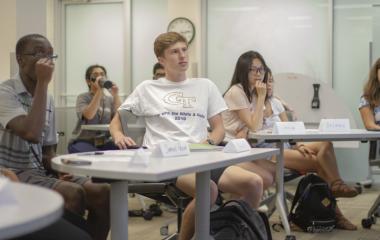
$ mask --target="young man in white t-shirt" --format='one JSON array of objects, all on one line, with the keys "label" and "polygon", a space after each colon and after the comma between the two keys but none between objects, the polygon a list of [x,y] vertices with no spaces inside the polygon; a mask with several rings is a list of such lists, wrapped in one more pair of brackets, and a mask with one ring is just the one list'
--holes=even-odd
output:
[{"label": "young man in white t-shirt", "polygon": [[[143,145],[153,149],[155,144],[165,141],[183,141],[193,143],[205,143],[218,144],[224,139],[224,129],[221,114],[227,108],[223,99],[215,84],[207,79],[187,79],[186,72],[188,65],[188,45],[186,39],[177,33],[171,32],[158,35],[154,44],[155,53],[159,61],[165,68],[166,77],[155,80],[143,81],[124,102],[118,110],[129,110],[136,115],[145,117],[146,129]],[[124,149],[131,145],[135,145],[134,140],[123,134],[119,113],[111,120],[110,131],[115,143],[119,148]],[[190,239],[194,233],[195,211],[195,201],[193,200],[184,211],[183,222],[180,232],[180,239]],[[176,181],[176,186],[187,194],[195,197],[196,188],[195,183],[195,174],[181,175]],[[216,184],[210,180],[211,204],[215,202],[218,192]],[[212,132],[207,132],[207,125],[211,126]]]},{"label": "young man in white t-shirt", "polygon": [[[224,138],[224,129],[221,114],[227,107],[215,84],[208,79],[200,78],[189,79],[185,76],[189,61],[188,54],[188,45],[186,39],[177,33],[171,32],[159,35],[156,39],[154,45],[154,50],[159,62],[164,66],[166,76],[157,80],[147,80],[138,85],[133,92],[120,107],[119,110],[128,110],[136,115],[145,117],[146,131],[144,138],[143,145],[152,148],[157,144],[164,141],[183,141],[191,143],[200,143],[219,144]],[[220,190],[231,193],[235,196],[239,196],[251,204],[255,198],[253,190],[259,185],[252,177],[250,172],[236,166],[231,166],[224,169],[219,169],[212,171],[211,176],[216,182],[210,181],[211,205],[216,201],[218,189],[215,183],[217,182]],[[195,201],[193,200],[186,208],[183,217],[183,222],[180,232],[179,240],[190,239],[194,233],[195,211]],[[111,122],[110,131],[116,145],[123,149],[136,143],[123,133],[119,114],[117,113]],[[196,188],[195,183],[195,174],[181,175],[176,181],[176,186],[188,195],[195,197]],[[211,132],[206,132],[209,124]]]}]

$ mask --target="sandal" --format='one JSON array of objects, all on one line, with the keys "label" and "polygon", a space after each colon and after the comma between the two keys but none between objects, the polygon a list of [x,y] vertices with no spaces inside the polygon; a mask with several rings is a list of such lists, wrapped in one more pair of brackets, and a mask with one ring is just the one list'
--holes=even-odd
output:
[{"label": "sandal", "polygon": [[336,211],[336,228],[339,229],[353,231],[357,230],[357,226],[355,225],[346,218],[343,215],[340,211]]},{"label": "sandal", "polygon": [[337,198],[340,197],[344,197],[349,198],[357,196],[359,193],[356,188],[348,186],[342,179],[338,179],[334,181],[333,181],[330,186],[333,196]]}]

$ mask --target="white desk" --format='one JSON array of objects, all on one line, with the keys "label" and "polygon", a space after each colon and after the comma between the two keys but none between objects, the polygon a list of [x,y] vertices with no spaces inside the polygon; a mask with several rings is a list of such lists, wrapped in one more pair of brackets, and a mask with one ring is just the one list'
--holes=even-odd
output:
[{"label": "white desk", "polygon": [[59,194],[51,190],[27,184],[17,183],[10,183],[11,190],[18,202],[18,205],[12,205],[0,206],[0,239],[6,239],[24,235],[43,228],[49,225],[59,219],[63,212],[63,199]]},{"label": "white desk", "polygon": [[[83,125],[81,126],[81,130],[99,131],[109,131],[109,124],[86,124],[88,125]],[[128,124],[128,130],[131,131],[144,131],[145,133],[145,125],[139,124]]]},{"label": "white desk", "polygon": [[84,125],[86,124],[82,125],[81,126],[81,130],[100,131],[109,131],[109,124],[90,124]]},{"label": "white desk", "polygon": [[276,201],[277,205],[282,221],[284,227],[287,235],[290,235],[290,230],[289,225],[284,207],[284,191],[283,180],[284,160],[283,162],[284,144],[287,142],[303,142],[326,141],[364,141],[375,140],[380,139],[380,132],[374,131],[369,131],[362,129],[353,129],[349,132],[331,132],[333,133],[320,132],[316,129],[308,129],[305,134],[273,134],[267,131],[257,132],[256,133],[250,132],[248,138],[252,139],[263,140],[267,142],[275,142],[280,150],[280,153],[277,161],[276,168]]},{"label": "white desk", "polygon": [[[221,151],[199,152],[193,152],[187,156],[165,158],[159,157],[150,157],[151,161],[147,167],[137,166],[128,164],[135,150],[107,151],[104,155],[82,156],[78,157],[76,154],[64,155],[54,158],[52,162],[53,169],[78,175],[86,175],[96,177],[120,180],[111,184],[111,231],[113,240],[123,240],[128,239],[128,200],[127,196],[128,190],[128,180],[152,181],[154,182],[172,178],[189,173],[196,172],[196,192],[197,196],[196,207],[196,227],[195,239],[200,239],[204,240],[209,239],[210,197],[209,181],[210,177],[210,170],[227,166],[247,161],[265,158],[279,153],[278,149],[253,149],[249,151],[240,153],[225,153]],[[61,163],[62,158],[71,158],[89,160],[93,163],[91,165],[81,166],[66,165]]]}]

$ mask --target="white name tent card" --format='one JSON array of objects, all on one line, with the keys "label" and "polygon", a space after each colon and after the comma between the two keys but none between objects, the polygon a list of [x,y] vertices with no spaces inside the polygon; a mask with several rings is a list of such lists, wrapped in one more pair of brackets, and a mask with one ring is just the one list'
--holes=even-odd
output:
[{"label": "white name tent card", "polygon": [[351,130],[350,125],[349,119],[321,119],[319,126],[319,131],[322,132],[348,132]]},{"label": "white name tent card", "polygon": [[305,134],[306,132],[306,130],[303,122],[275,122],[273,128],[272,133],[275,134]]},{"label": "white name tent card", "polygon": [[241,152],[248,151],[252,148],[251,147],[247,141],[246,139],[242,138],[238,139],[233,139],[228,142],[226,146],[225,146],[223,151],[227,153],[236,153]]},{"label": "white name tent card", "polygon": [[14,195],[10,186],[10,182],[7,178],[3,177],[0,177],[0,207],[2,206],[6,206],[17,205],[18,203]]},{"label": "white name tent card", "polygon": [[145,150],[141,148],[140,148],[136,150],[130,162],[128,163],[134,165],[147,166],[149,165],[151,152]]},{"label": "white name tent card", "polygon": [[180,156],[189,155],[190,153],[189,145],[187,142],[177,141],[168,141],[157,144],[155,148],[154,153],[155,156],[168,157]]}]

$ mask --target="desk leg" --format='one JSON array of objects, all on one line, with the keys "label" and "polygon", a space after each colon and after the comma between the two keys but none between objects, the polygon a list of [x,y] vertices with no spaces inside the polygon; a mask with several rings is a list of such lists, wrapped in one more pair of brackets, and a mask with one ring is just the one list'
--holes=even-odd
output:
[{"label": "desk leg", "polygon": [[196,173],[196,201],[195,206],[196,204],[195,227],[195,239],[212,239],[210,236],[210,183],[209,185],[210,179],[210,171],[206,171],[204,172],[200,172]]},{"label": "desk leg", "polygon": [[128,181],[119,181],[117,182],[112,182],[111,185],[110,207],[111,217],[111,236],[112,240],[128,240]]},{"label": "desk leg", "polygon": [[276,198],[277,208],[279,212],[284,229],[285,229],[286,235],[290,235],[291,234],[289,224],[286,213],[284,204],[286,204],[284,196],[284,155],[284,141],[283,143],[282,141],[278,143],[278,147],[280,150],[276,166]]}]

